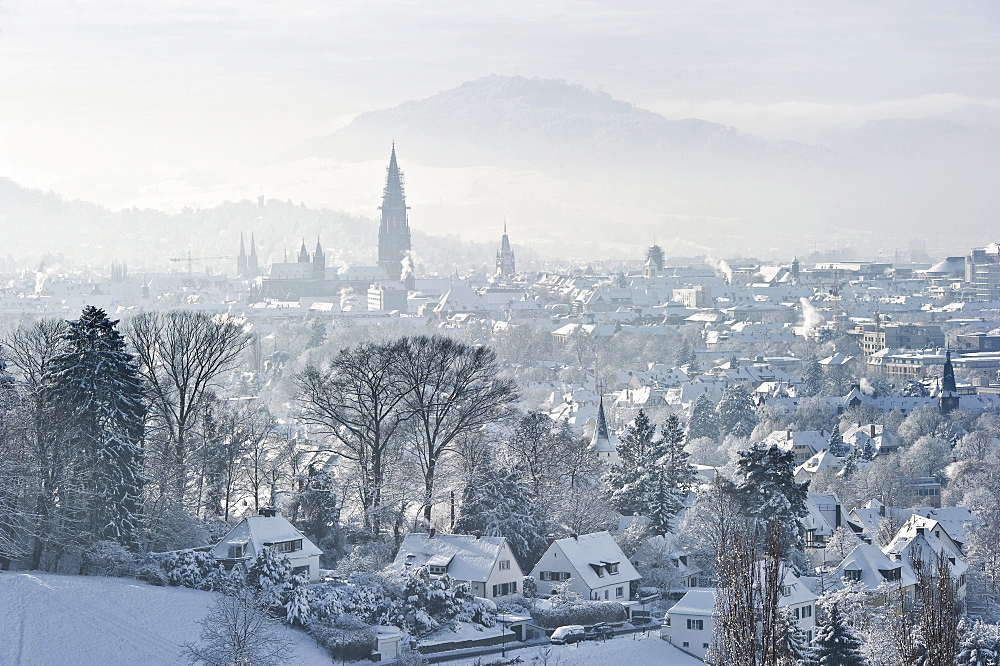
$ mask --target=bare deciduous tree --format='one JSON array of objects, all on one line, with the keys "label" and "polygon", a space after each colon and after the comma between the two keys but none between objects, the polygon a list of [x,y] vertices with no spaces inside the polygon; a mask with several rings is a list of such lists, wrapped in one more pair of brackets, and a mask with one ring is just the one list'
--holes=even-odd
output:
[{"label": "bare deciduous tree", "polygon": [[126,330],[149,390],[151,422],[151,434],[158,434],[164,446],[161,452],[162,472],[166,478],[161,483],[160,493],[171,493],[175,506],[184,507],[188,478],[187,472],[191,431],[210,391],[219,375],[232,368],[252,340],[243,321],[227,317],[212,317],[208,313],[176,310],[167,312],[147,312],[139,314],[127,323]]},{"label": "bare deciduous tree", "polygon": [[406,415],[401,408],[401,403],[409,390],[398,370],[405,347],[402,341],[387,343],[366,343],[341,351],[325,372],[314,366],[307,367],[297,378],[304,419],[334,439],[336,452],[356,465],[359,473],[359,496],[364,514],[364,525],[374,534],[380,534],[383,486],[387,469],[395,450],[397,432]]},{"label": "bare deciduous tree", "polygon": [[457,438],[477,431],[500,416],[508,405],[518,398],[514,381],[500,377],[496,354],[488,347],[474,347],[443,336],[416,336],[402,341],[405,346],[400,372],[408,390],[405,394],[404,402],[414,446],[424,477],[423,515],[426,522],[431,523],[436,473],[442,457],[450,451]]},{"label": "bare deciduous tree", "polygon": [[189,663],[207,666],[262,666],[271,664],[288,663],[293,657],[291,640],[284,636],[282,626],[270,616],[259,591],[246,585],[230,590],[231,594],[220,594],[210,608],[208,616],[199,622],[202,627],[199,643],[184,643],[183,655]]}]

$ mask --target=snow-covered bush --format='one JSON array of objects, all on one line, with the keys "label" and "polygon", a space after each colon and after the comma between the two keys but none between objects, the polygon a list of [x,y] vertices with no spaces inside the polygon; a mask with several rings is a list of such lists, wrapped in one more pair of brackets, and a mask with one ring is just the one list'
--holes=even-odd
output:
[{"label": "snow-covered bush", "polygon": [[311,614],[316,621],[334,623],[340,615],[349,614],[368,624],[382,624],[392,613],[393,602],[387,591],[384,578],[377,574],[356,574],[346,583],[330,583],[320,586],[313,586],[310,601]]},{"label": "snow-covered bush", "polygon": [[625,608],[621,603],[608,601],[580,601],[546,608],[540,607],[534,608],[531,613],[535,623],[543,627],[555,627],[573,624],[590,625],[602,622],[621,622],[626,620],[628,616]]},{"label": "snow-covered bush", "polygon": [[341,660],[354,661],[368,659],[377,646],[377,637],[373,628],[354,616],[347,614],[341,616],[336,622],[330,625],[314,625],[311,629],[311,634],[331,655],[334,660]]},{"label": "snow-covered bush", "polygon": [[452,621],[469,622],[489,627],[495,625],[495,603],[474,597],[467,582],[455,586],[450,576],[431,577],[426,567],[419,567],[408,576],[401,598],[394,606],[395,623],[416,636],[424,636]]},{"label": "snow-covered bush", "polygon": [[82,572],[87,575],[96,575],[120,577],[132,575],[136,566],[135,558],[124,546],[114,541],[98,541],[82,553]]},{"label": "snow-covered bush", "polygon": [[167,583],[172,586],[179,586],[205,590],[219,589],[225,576],[224,568],[206,551],[182,550],[166,553],[156,554],[152,556],[153,561],[159,564],[166,576]]},{"label": "snow-covered bush", "polygon": [[270,608],[275,609],[284,605],[284,597],[290,586],[292,577],[290,561],[287,556],[275,552],[270,548],[264,548],[247,566],[246,580],[247,584],[260,591],[262,599]]},{"label": "snow-covered bush", "polygon": [[149,584],[156,586],[167,586],[167,577],[162,567],[157,563],[150,562],[139,566],[135,573],[136,578]]}]

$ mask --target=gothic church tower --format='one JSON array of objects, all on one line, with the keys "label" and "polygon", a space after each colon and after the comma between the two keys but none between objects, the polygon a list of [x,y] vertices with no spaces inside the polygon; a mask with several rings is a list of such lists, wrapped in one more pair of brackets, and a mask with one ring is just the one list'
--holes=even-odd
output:
[{"label": "gothic church tower", "polygon": [[412,280],[412,273],[404,275],[403,260],[411,249],[410,231],[405,200],[402,174],[399,169],[393,144],[382,200],[378,245],[378,263],[393,280]]}]

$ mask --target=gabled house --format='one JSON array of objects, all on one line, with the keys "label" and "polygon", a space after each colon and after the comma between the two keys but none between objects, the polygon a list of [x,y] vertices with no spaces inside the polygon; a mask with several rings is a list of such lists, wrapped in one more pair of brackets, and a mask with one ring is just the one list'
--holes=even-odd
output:
[{"label": "gabled house", "polygon": [[505,600],[521,592],[520,586],[524,576],[509,546],[505,537],[450,534],[438,534],[433,529],[428,533],[410,533],[406,535],[389,570],[400,574],[426,566],[431,576],[442,576],[446,574],[457,583],[469,583],[472,593],[477,596],[493,600]]},{"label": "gabled house", "polygon": [[[688,590],[676,604],[667,611],[660,633],[660,638],[703,660],[712,642],[715,624],[715,604],[716,588]],[[790,569],[784,568],[778,599],[778,608],[786,610],[806,635],[807,641],[812,642],[815,626],[815,611],[817,597]]]},{"label": "gabled house", "polygon": [[311,583],[319,580],[319,557],[323,552],[298,530],[274,508],[265,507],[260,509],[259,515],[247,516],[238,524],[210,551],[213,557],[227,568],[231,568],[237,564],[250,561],[267,548],[285,556],[289,559],[293,574],[304,574]]},{"label": "gabled house", "polygon": [[903,593],[908,600],[912,600],[916,587],[916,579],[908,562],[902,561],[893,561],[875,546],[867,543],[859,543],[832,572],[833,586],[839,587],[846,583],[858,583],[868,592],[873,594],[892,593]]},{"label": "gabled house", "polygon": [[538,584],[538,593],[543,596],[551,595],[558,584],[571,579],[570,589],[586,599],[616,601],[624,603],[632,600],[631,584],[642,578],[609,533],[603,531],[584,535],[574,535],[565,539],[551,540],[545,552],[531,572]]},{"label": "gabled house", "polygon": [[[955,583],[957,596],[960,600],[965,598],[967,587],[966,573],[969,567],[959,552],[955,552],[951,546],[940,539],[927,527],[921,524],[908,521],[890,543],[882,551],[892,562],[901,562],[916,568],[918,562],[933,574],[939,557],[943,555],[948,561],[951,576]],[[946,536],[942,531],[942,536]]]}]

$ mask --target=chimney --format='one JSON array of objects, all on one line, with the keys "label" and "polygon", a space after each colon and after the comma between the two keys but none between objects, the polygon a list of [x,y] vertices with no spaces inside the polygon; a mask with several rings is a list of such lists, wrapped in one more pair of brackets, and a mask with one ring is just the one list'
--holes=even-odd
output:
[{"label": "chimney", "polygon": [[787,431],[786,429],[786,439],[791,440],[792,438],[792,432],[789,428]]},{"label": "chimney", "polygon": [[476,540],[480,540],[482,535],[482,533],[481,531],[477,531],[476,530],[475,535]]},{"label": "chimney", "polygon": [[266,517],[276,517],[277,510],[273,507],[261,507],[259,510],[259,515]]},{"label": "chimney", "polygon": [[436,534],[436,529],[432,527],[429,530],[429,538],[434,538],[434,537]]},{"label": "chimney", "polygon": [[578,541],[578,534],[576,533],[572,533],[571,536],[573,539]]},{"label": "chimney", "polygon": [[923,535],[925,531],[925,528],[921,527],[917,527],[916,530],[917,535]]},{"label": "chimney", "polygon": [[550,534],[545,537],[547,538],[546,539],[547,547],[549,547],[554,543],[555,539],[554,535]]},{"label": "chimney", "polygon": [[876,425],[874,424],[870,424],[870,435],[873,439],[876,435]]}]

